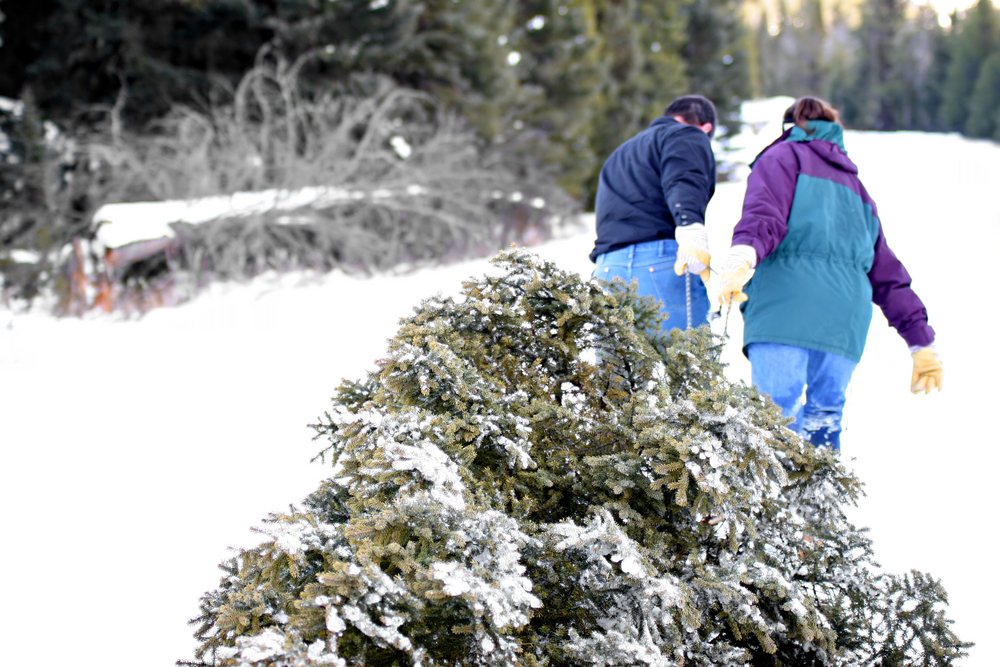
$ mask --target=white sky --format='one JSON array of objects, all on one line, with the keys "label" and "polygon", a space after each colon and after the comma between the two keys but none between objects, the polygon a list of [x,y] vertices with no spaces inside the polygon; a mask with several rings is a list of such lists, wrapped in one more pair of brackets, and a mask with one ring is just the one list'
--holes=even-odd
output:
[{"label": "white sky", "polygon": [[[16,313],[0,308],[0,503],[6,510],[0,568],[6,574],[0,624],[4,629],[4,664],[159,667],[190,657],[194,642],[185,620],[196,615],[199,596],[217,584],[227,546],[255,544],[250,528],[267,514],[301,501],[329,471],[308,461],[320,449],[307,426],[324,411],[341,377],[358,378],[385,352],[385,341],[419,301],[438,292],[457,293],[463,279],[489,270],[485,259],[399,276],[353,277],[342,274],[266,276],[245,285],[217,285],[187,305],[155,311],[131,322],[108,316],[57,320],[41,312]],[[1000,635],[994,629],[993,601],[1000,598],[994,551],[985,541],[992,532],[998,469],[996,388],[1000,361],[993,344],[999,320],[995,301],[983,297],[982,286],[995,284],[995,249],[1000,246],[1000,145],[948,135],[847,133],[847,148],[879,208],[889,243],[911,272],[914,286],[927,305],[946,367],[944,392],[914,397],[908,391],[911,362],[904,343],[876,312],[864,357],[851,384],[842,453],[867,485],[867,496],[851,516],[857,524],[871,527],[876,555],[886,569],[900,574],[914,567],[940,577],[950,596],[949,613],[961,638],[978,642],[965,666],[990,666],[1000,654]],[[707,215],[714,255],[723,253],[739,213],[744,184],[721,183]],[[593,231],[584,230],[536,249],[566,269],[589,275]],[[726,355],[733,380],[748,377],[748,365],[739,352],[741,321],[733,315]],[[764,119],[779,120],[787,99],[748,109]],[[744,139],[750,154],[776,136],[774,125]]]}]

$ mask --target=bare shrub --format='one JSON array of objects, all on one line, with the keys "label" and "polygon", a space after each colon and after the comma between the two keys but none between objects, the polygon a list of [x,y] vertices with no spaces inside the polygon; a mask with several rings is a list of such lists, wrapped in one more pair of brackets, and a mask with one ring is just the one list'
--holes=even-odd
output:
[{"label": "bare shrub", "polygon": [[[284,205],[249,215],[235,209],[215,220],[196,224],[174,223],[175,241],[166,249],[172,257],[136,257],[131,268],[118,264],[106,276],[119,296],[165,282],[164,272],[189,271],[197,285],[209,279],[249,277],[265,270],[310,267],[323,271],[337,266],[361,272],[487,255],[514,242],[523,245],[543,240],[576,209],[576,203],[555,184],[555,178],[515,152],[516,140],[491,146],[428,94],[399,87],[385,76],[361,74],[321,90],[304,90],[299,75],[318,55],[312,52],[290,63],[266,48],[227,100],[205,111],[179,105],[140,134],[123,127],[119,113],[127,93],[124,88],[117,104],[105,110],[100,129],[77,137],[75,164],[87,172],[85,213],[91,214],[103,203],[158,200],[184,200],[242,192],[277,191],[279,199],[302,201],[301,207]],[[315,188],[315,199],[300,195]],[[81,235],[96,234],[93,225]]]},{"label": "bare shrub", "polygon": [[[326,270],[336,267],[366,271],[491,254],[503,246],[541,241],[576,207],[551,176],[512,158],[507,146],[488,146],[455,115],[448,113],[428,94],[400,87],[384,76],[358,75],[345,84],[307,95],[301,88],[298,75],[316,54],[310,54],[291,64],[265,50],[232,94],[232,103],[206,113],[178,106],[147,134],[127,137],[111,134],[91,145],[94,157],[119,175],[120,192],[125,198],[186,199],[244,191],[278,190],[280,194],[305,201],[300,207],[283,206],[245,216],[236,211],[204,224],[174,223],[179,265],[196,273],[200,279],[249,277],[265,270],[304,267]],[[300,196],[305,188],[316,188],[314,199]],[[131,276],[150,281],[156,276]]]}]

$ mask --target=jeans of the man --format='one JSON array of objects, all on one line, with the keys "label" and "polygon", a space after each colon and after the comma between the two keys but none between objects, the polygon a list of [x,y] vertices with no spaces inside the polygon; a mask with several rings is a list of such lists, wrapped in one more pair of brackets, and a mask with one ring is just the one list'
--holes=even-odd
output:
[{"label": "jeans of the man", "polygon": [[[775,403],[781,408],[785,417],[792,417],[796,420],[788,426],[816,446],[824,446],[839,451],[843,411],[846,400],[846,391],[857,362],[838,355],[800,347],[774,343],[751,343],[748,347],[752,382],[762,392],[770,395]],[[804,404],[801,399],[804,389],[806,398]]]},{"label": "jeans of the man", "polygon": [[691,321],[688,322],[686,299],[686,276],[677,276],[673,269],[676,260],[678,245],[674,239],[640,243],[599,255],[596,260],[595,277],[611,282],[615,277],[621,277],[628,285],[634,278],[638,284],[638,293],[643,296],[653,296],[662,302],[662,311],[669,316],[663,327],[665,332],[673,328],[683,329],[707,324],[710,306],[706,289],[699,276],[690,275],[691,301]]}]

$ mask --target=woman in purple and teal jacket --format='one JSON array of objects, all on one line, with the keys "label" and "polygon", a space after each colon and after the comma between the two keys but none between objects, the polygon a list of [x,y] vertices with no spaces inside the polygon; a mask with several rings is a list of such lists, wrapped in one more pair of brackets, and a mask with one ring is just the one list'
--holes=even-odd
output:
[{"label": "woman in purple and teal jacket", "polygon": [[857,168],[844,152],[843,133],[836,110],[819,98],[805,97],[794,102],[784,120],[795,124],[760,154],[751,167],[741,218],[733,232],[732,247],[721,269],[721,304],[740,303],[745,326],[743,351],[751,361],[752,382],[795,420],[790,426],[815,445],[839,450],[842,416],[849,379],[861,358],[875,302],[908,345],[914,360],[911,390],[916,393],[942,387],[943,366],[933,346],[935,336],[924,306],[910,286],[911,277],[886,243],[875,204],[858,178]]}]

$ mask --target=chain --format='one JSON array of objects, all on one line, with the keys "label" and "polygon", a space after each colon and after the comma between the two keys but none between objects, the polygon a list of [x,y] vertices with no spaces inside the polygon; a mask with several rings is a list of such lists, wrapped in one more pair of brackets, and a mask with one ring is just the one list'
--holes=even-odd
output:
[{"label": "chain", "polygon": [[692,307],[691,284],[691,274],[685,271],[685,286],[686,304],[687,326],[688,329],[692,328]]},{"label": "chain", "polygon": [[[685,286],[687,327],[691,329],[692,320],[691,274],[685,272]],[[730,313],[732,309],[732,300],[726,304],[724,319],[724,326],[722,336],[724,341],[729,341],[728,326]],[[709,322],[713,321],[722,315],[722,308],[721,304],[718,311],[711,311],[708,315]],[[719,274],[712,267],[707,267],[714,273]]]},{"label": "chain", "polygon": [[724,317],[724,325],[722,335],[723,341],[728,341],[729,337],[728,330],[728,326],[729,318],[732,307],[732,303],[730,302],[726,304],[724,316],[723,314],[723,307],[721,304],[718,310],[710,312],[708,316],[709,321],[712,322],[720,317]]}]

